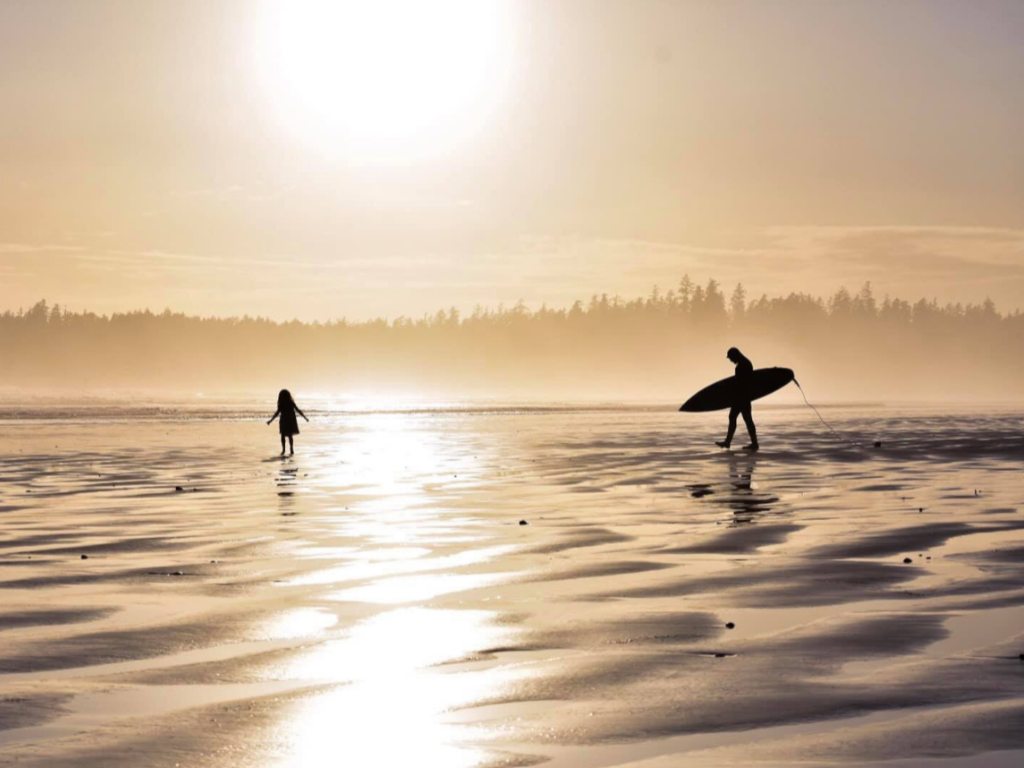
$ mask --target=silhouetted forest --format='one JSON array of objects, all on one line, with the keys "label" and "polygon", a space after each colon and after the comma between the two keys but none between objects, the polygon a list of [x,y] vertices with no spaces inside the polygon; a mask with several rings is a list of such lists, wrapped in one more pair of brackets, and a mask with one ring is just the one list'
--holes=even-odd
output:
[{"label": "silhouetted forest", "polygon": [[0,315],[0,354],[3,360],[2,387],[6,390],[87,392],[110,389],[194,392],[257,392],[287,386],[298,392],[426,394],[434,396],[475,396],[679,400],[706,382],[732,374],[724,350],[736,344],[759,366],[782,365],[794,368],[805,387],[819,400],[1020,399],[1024,372],[1024,313],[1000,313],[990,301],[977,305],[942,305],[926,300],[877,299],[868,284],[855,294],[842,289],[826,299],[799,293],[750,299],[739,285],[728,296],[714,280],[700,286],[685,278],[673,289],[630,300],[600,295],[567,308],[483,307],[466,316],[451,308],[424,318],[322,323],[276,322],[257,317],[219,318],[142,311],[108,315],[68,311],[41,301],[29,309]]}]

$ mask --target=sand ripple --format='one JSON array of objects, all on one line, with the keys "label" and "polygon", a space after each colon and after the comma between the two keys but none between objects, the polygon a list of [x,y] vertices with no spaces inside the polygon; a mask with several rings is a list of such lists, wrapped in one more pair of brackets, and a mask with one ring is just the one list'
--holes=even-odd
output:
[{"label": "sand ripple", "polygon": [[38,419],[33,411],[6,422],[0,481],[0,764],[71,766],[168,765],[603,765],[844,764],[909,759],[1017,760],[1024,749],[1024,480],[1024,417],[1019,413],[827,410],[844,439],[838,440],[802,411],[766,410],[759,417],[765,450],[755,456],[714,450],[721,420],[654,409],[537,408],[316,415],[292,459],[273,457],[274,433],[239,412],[227,419],[179,418],[168,412]]}]

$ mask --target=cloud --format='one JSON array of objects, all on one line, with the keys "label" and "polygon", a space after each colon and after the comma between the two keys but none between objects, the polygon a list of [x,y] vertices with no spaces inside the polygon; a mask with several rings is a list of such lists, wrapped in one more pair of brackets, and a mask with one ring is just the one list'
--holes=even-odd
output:
[{"label": "cloud", "polygon": [[727,290],[742,282],[751,296],[804,292],[827,296],[842,286],[853,289],[870,280],[879,295],[973,302],[990,297],[1003,309],[1019,308],[1024,294],[1024,229],[934,226],[805,226],[777,227],[730,233],[727,241],[679,242],[621,238],[525,236],[514,243],[470,253],[458,246],[448,250],[437,244],[370,243],[364,248],[320,248],[310,252],[225,254],[165,250],[94,247],[71,243],[0,243],[0,264],[9,303],[29,303],[43,297],[99,311],[168,306],[202,314],[258,314],[309,319],[416,316],[452,305],[464,310],[524,300],[529,306],[564,306],[601,292],[629,298],[675,287],[684,273],[700,284],[714,277]]},{"label": "cloud", "polygon": [[1008,228],[934,226],[816,227],[775,227],[766,233],[775,248],[802,254],[815,269],[840,275],[911,285],[923,281],[929,284],[947,280],[952,288],[968,282],[982,282],[1000,279],[1024,280],[1024,230]]}]

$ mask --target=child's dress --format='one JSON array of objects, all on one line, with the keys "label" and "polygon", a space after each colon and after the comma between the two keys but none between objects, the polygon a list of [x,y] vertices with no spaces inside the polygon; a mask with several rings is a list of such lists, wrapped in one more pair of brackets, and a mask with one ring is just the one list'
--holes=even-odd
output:
[{"label": "child's dress", "polygon": [[279,428],[281,436],[291,436],[299,434],[299,429],[294,405],[290,405],[282,409],[279,420]]}]

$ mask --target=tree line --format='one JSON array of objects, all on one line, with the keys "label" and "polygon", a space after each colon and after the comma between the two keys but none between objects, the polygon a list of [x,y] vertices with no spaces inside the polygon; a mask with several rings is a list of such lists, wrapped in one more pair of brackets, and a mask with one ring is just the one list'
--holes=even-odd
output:
[{"label": "tree line", "polygon": [[1024,313],[999,311],[992,302],[965,304],[875,296],[869,283],[854,293],[843,288],[826,298],[795,292],[782,296],[750,298],[741,284],[728,293],[713,279],[702,285],[684,277],[676,287],[629,300],[603,294],[562,308],[480,307],[465,315],[453,307],[425,317],[326,322],[278,322],[260,317],[195,317],[167,310],[157,313],[146,310],[106,315],[70,311],[46,302],[0,315],[1,388],[82,391],[125,389],[195,392],[250,392],[289,386],[300,391],[484,396],[676,400],[706,382],[732,373],[723,353],[729,345],[739,346],[758,366],[781,365],[794,368],[820,399],[955,400],[1019,400],[1024,369]]}]

